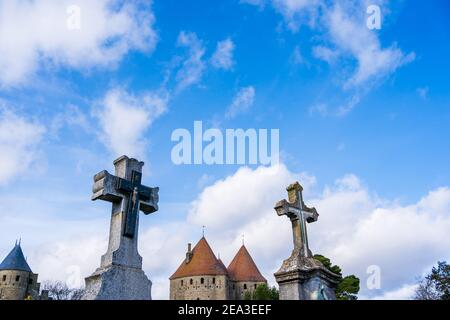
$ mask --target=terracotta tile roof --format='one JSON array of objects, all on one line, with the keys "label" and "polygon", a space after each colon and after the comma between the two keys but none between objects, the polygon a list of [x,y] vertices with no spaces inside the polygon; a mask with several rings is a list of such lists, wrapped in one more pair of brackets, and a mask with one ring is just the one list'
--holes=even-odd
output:
[{"label": "terracotta tile roof", "polygon": [[227,269],[221,259],[219,257],[218,261],[222,268],[226,270],[227,270]]},{"label": "terracotta tile roof", "polygon": [[261,274],[249,253],[245,246],[243,245],[238,252],[228,267],[228,272],[232,280],[237,281],[249,281],[266,282],[266,280]]},{"label": "terracotta tile roof", "polygon": [[209,275],[226,275],[228,274],[227,270],[221,261],[217,259],[208,243],[204,237],[197,243],[197,244],[192,251],[192,258],[188,264],[185,259],[177,270],[170,278],[170,280],[186,277],[192,276]]}]

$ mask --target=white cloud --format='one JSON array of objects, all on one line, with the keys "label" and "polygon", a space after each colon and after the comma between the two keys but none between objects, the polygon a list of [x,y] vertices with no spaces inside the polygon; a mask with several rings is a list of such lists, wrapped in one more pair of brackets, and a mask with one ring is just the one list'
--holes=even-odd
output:
[{"label": "white cloud", "polygon": [[213,55],[211,59],[211,63],[215,68],[220,69],[229,70],[233,67],[234,63],[233,58],[233,53],[235,49],[235,45],[232,40],[229,38],[222,41],[218,42],[216,50]]},{"label": "white cloud", "polygon": [[226,116],[228,118],[232,118],[239,114],[243,113],[249,109],[254,103],[256,92],[255,88],[252,86],[247,86],[249,87],[244,87],[239,90],[233,100],[227,111]]},{"label": "white cloud", "polygon": [[[304,197],[306,204],[316,207],[320,215],[318,221],[308,225],[309,242],[313,253],[323,253],[343,268],[345,274],[356,274],[361,280],[361,299],[406,299],[413,293],[415,280],[439,260],[449,258],[450,244],[444,241],[450,228],[450,188],[442,188],[434,190],[415,203],[404,205],[378,198],[354,175],[349,174],[318,192],[315,177],[291,172],[284,164],[277,167],[241,168],[231,176],[217,181],[203,190],[191,205],[188,216],[146,227],[146,221],[142,220],[139,242],[139,251],[143,257],[144,270],[153,282],[153,295],[155,299],[168,299],[169,289],[169,277],[183,260],[188,242],[196,242],[201,236],[201,226],[206,225],[206,236],[216,254],[220,253],[225,265],[229,263],[241,244],[241,236],[245,233],[245,243],[263,274],[271,284],[275,284],[273,274],[292,250],[292,233],[289,219],[277,216],[273,208],[277,201],[287,197],[285,187],[298,179],[304,187]],[[52,216],[38,216],[34,219],[18,215],[0,217],[3,226],[19,226],[26,237],[23,243],[33,271],[40,273],[40,280],[57,279],[65,281],[73,275],[73,265],[78,268],[82,277],[89,275],[99,266],[101,254],[105,253],[109,218],[95,209],[94,219],[63,220],[56,214],[62,205],[66,205],[66,200],[60,200]],[[381,269],[381,290],[368,290],[366,286],[368,265],[378,265]],[[2,199],[1,203],[16,203],[15,199]],[[34,234],[40,240],[32,244],[25,240],[35,238]],[[12,236],[1,233],[2,238],[6,239]],[[46,232],[49,227],[55,232]],[[7,254],[9,247],[2,251]]]},{"label": "white cloud", "polygon": [[310,25],[314,25],[316,21],[314,21],[317,16],[317,11],[322,2],[321,0],[272,0],[272,3],[276,10],[280,12],[284,17],[289,28],[294,31],[298,31],[301,24],[306,23]]},{"label": "white cloud", "polygon": [[[321,253],[331,258],[333,262],[341,266],[346,274],[355,274],[361,278],[361,296],[369,298],[386,295],[406,296],[405,290],[397,291],[404,286],[414,283],[415,279],[440,259],[449,259],[450,245],[443,240],[450,229],[450,189],[443,188],[432,191],[417,203],[403,206],[395,202],[381,199],[369,191],[355,175],[347,175],[315,196],[306,194],[305,203],[316,206],[320,214],[318,222],[308,225],[311,249],[315,253]],[[245,233],[247,243],[261,269],[271,283],[275,283],[272,274],[281,265],[281,261],[288,256],[292,247],[292,237],[289,220],[276,216],[273,207],[276,201],[286,197],[284,188],[290,183],[299,179],[299,175],[292,173],[281,165],[276,172],[274,168],[240,169],[235,174],[204,189],[193,205],[188,221],[198,225],[205,224],[220,250],[224,250],[225,262],[231,258],[240,241],[241,234]],[[367,290],[366,283],[368,276],[366,272],[369,265],[378,265],[381,269],[381,290]],[[305,190],[307,194],[314,184],[307,181]],[[233,239],[231,247],[229,239]]]},{"label": "white cloud", "polygon": [[83,237],[80,236],[83,231],[79,229],[80,233],[77,237],[63,239],[52,243],[45,243],[31,252],[30,261],[34,263],[30,266],[34,272],[39,272],[39,282],[52,281],[62,281],[72,288],[79,288],[84,287],[84,278],[88,275],[92,274],[100,265],[100,257],[106,252],[107,242],[105,241],[107,235],[100,237],[87,236],[85,233]]},{"label": "white cloud", "polygon": [[106,95],[101,103],[101,107],[95,110],[93,114],[98,119],[100,126],[99,138],[116,156],[124,154],[134,157],[141,157],[147,141],[143,136],[155,119],[162,115],[167,109],[167,105],[169,97],[166,93],[146,92],[138,96],[131,94],[120,88],[112,88]]},{"label": "white cloud", "polygon": [[[308,25],[312,31],[321,35],[315,40],[321,42],[312,48],[313,56],[329,63],[333,68],[338,68],[343,89],[352,91],[350,99],[336,111],[331,113],[342,116],[352,110],[360,101],[363,95],[367,93],[374,86],[397,71],[401,67],[415,60],[415,52],[405,53],[394,43],[384,48],[376,32],[368,29],[366,25],[366,9],[369,4],[383,5],[383,20],[389,12],[388,3],[382,0],[373,2],[351,0],[343,2],[334,0],[330,2],[319,0],[271,0],[272,5],[284,18],[286,24],[292,32],[298,32],[301,25]],[[342,62],[338,66],[337,61]]]},{"label": "white cloud", "polygon": [[187,55],[181,67],[178,71],[176,75],[177,85],[177,92],[191,86],[199,83],[201,79],[206,68],[206,65],[203,59],[205,53],[205,49],[202,42],[195,33],[182,31],[179,35],[177,43],[179,47],[187,48]]},{"label": "white cloud", "polygon": [[[154,48],[158,37],[153,29],[154,17],[151,8],[151,1],[140,0],[132,2],[126,2],[119,0],[62,0],[58,1],[48,0],[16,1],[12,0],[0,1],[0,85],[8,86],[22,84],[43,67],[62,66],[82,70],[93,67],[110,67],[115,65],[131,50],[136,50],[148,52]],[[80,29],[68,28],[68,24],[74,13],[67,10],[71,6],[77,6],[80,10]]]},{"label": "white cloud", "polygon": [[261,167],[254,170],[247,168],[240,168],[236,173],[205,188],[193,203],[187,220],[189,224],[199,226],[206,225],[208,241],[214,243],[214,249],[220,252],[224,262],[229,263],[241,244],[241,235],[245,233],[245,241],[247,246],[269,281],[274,284],[272,273],[280,267],[282,259],[286,258],[291,250],[292,237],[288,221],[277,216],[273,208],[275,203],[286,196],[285,188],[294,181],[299,180],[303,182],[305,187],[310,191],[316,180],[308,175],[292,173],[282,164],[275,167]]},{"label": "white cloud", "polygon": [[314,57],[325,61],[330,64],[331,64],[337,60],[339,53],[336,51],[324,46],[315,46],[312,52]]},{"label": "white cloud", "polygon": [[366,27],[364,19],[355,19],[350,11],[362,8],[357,5],[356,9],[343,9],[340,5],[336,4],[326,15],[327,25],[331,40],[343,54],[351,54],[356,60],[358,65],[356,70],[352,76],[345,82],[345,88],[353,87],[365,84],[369,81],[374,81],[385,77],[395,72],[401,66],[410,62],[415,59],[415,54],[411,53],[406,55],[394,45],[383,49],[379,40],[375,33]]},{"label": "white cloud", "polygon": [[18,175],[27,171],[30,166],[38,159],[38,148],[44,134],[45,129],[42,125],[35,121],[29,120],[16,114],[12,110],[0,105],[0,184],[5,184],[9,182]]},{"label": "white cloud", "polygon": [[84,132],[89,132],[91,127],[89,121],[87,117],[78,106],[69,104],[63,112],[57,114],[52,120],[50,126],[49,131],[51,135],[57,138],[60,130],[65,126],[81,128]]},{"label": "white cloud", "polygon": [[202,189],[214,181],[214,176],[209,175],[205,173],[198,179],[197,184],[198,188]]},{"label": "white cloud", "polygon": [[414,295],[414,293],[417,287],[417,284],[414,284],[410,285],[406,285],[394,290],[385,292],[383,295],[373,297],[372,300],[410,300]]}]

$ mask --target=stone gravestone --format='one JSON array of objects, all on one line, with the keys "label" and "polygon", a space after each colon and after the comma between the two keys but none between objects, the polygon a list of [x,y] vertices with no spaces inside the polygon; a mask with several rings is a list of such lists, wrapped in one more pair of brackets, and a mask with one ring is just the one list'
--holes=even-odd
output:
[{"label": "stone gravestone", "polygon": [[152,284],[142,269],[142,258],[139,254],[137,247],[139,214],[141,210],[147,215],[158,210],[158,194],[159,188],[146,187],[141,184],[143,162],[123,156],[114,161],[115,169],[115,175],[103,171],[94,176],[94,183],[92,200],[104,200],[112,203],[112,208],[109,241],[107,252],[101,258],[101,265],[92,275],[86,278],[86,287],[83,300],[151,300],[151,288]]},{"label": "stone gravestone", "polygon": [[304,203],[302,197],[303,187],[297,182],[287,187],[288,195],[288,200],[282,200],[278,202],[274,208],[279,216],[285,215],[290,219],[292,226],[294,244],[294,248],[290,257],[284,261],[281,267],[275,274],[276,281],[279,285],[280,296],[280,300],[335,300],[335,288],[342,277],[325,268],[318,260],[314,259],[311,250],[309,249],[306,224],[317,221],[318,214],[315,208],[308,208]]}]

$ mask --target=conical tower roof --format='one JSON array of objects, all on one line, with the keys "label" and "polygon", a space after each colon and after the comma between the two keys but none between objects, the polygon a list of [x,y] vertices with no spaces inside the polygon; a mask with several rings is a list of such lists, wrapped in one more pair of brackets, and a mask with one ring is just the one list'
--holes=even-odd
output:
[{"label": "conical tower roof", "polygon": [[21,248],[20,243],[16,243],[16,244],[9,254],[6,257],[0,265],[0,270],[16,270],[21,271],[32,272],[32,271],[27,262],[24,256],[23,252]]},{"label": "conical tower roof", "polygon": [[228,269],[226,267],[220,258],[218,258],[218,261],[221,267],[222,268],[226,270]]},{"label": "conical tower roof", "polygon": [[266,282],[266,279],[262,275],[256,265],[248,251],[243,244],[237,253],[228,267],[228,271],[230,276],[232,280],[237,281],[245,281]]},{"label": "conical tower roof", "polygon": [[227,275],[227,270],[223,264],[217,259],[208,243],[203,236],[196,245],[192,251],[192,257],[188,263],[185,259],[177,270],[170,278],[170,280],[186,277],[192,276],[211,275]]}]

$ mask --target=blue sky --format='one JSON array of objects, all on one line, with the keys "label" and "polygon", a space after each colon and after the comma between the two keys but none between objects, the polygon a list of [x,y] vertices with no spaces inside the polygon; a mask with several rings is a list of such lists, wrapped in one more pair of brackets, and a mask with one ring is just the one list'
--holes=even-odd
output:
[{"label": "blue sky", "polygon": [[[155,233],[167,239],[174,224],[188,226],[176,244],[176,256],[145,267],[148,275],[156,274],[159,298],[165,296],[164,281],[183,257],[184,243],[196,241],[201,232],[202,218],[209,210],[207,196],[234,182],[237,196],[248,193],[255,203],[243,208],[256,212],[269,197],[265,210],[284,196],[284,188],[290,178],[301,177],[311,189],[305,191],[323,216],[339,214],[339,207],[327,209],[328,200],[346,190],[352,200],[365,193],[363,204],[348,205],[358,214],[348,224],[361,225],[377,216],[377,210],[412,211],[411,215],[423,216],[422,204],[434,200],[439,216],[430,211],[430,224],[440,222],[443,234],[449,227],[450,135],[450,61],[450,4],[446,1],[308,1],[304,0],[192,1],[131,1],[125,8],[120,1],[103,0],[94,5],[86,1],[70,1],[81,7],[81,30],[65,30],[67,2],[32,1],[31,7],[5,0],[0,0],[0,28],[8,32],[0,34],[0,149],[4,160],[0,162],[0,206],[7,231],[0,234],[0,253],[5,255],[16,238],[22,237],[25,248],[44,278],[51,278],[52,272],[64,278],[63,265],[55,273],[47,254],[58,243],[69,252],[76,237],[99,240],[98,248],[91,252],[92,260],[75,262],[69,256],[67,264],[79,264],[84,277],[95,268],[107,236],[109,204],[90,202],[92,175],[104,169],[112,170],[112,161],[123,152],[146,161],[144,177],[146,184],[160,187],[160,212],[142,219],[141,228],[150,240]],[[264,169],[257,166],[175,166],[171,160],[171,134],[177,127],[192,130],[195,119],[203,121],[205,128],[280,128],[280,149],[283,168],[279,178],[267,184],[273,189],[252,190],[240,189],[239,177],[256,181]],[[431,242],[418,251],[424,253],[405,279],[397,280],[375,292],[362,289],[366,298],[409,293],[416,278],[449,250],[444,243],[434,254],[428,254],[437,242]],[[205,220],[212,239],[219,246],[239,242],[241,232],[252,235],[253,225],[223,225],[215,230],[214,221]],[[317,246],[349,269],[364,276],[364,265],[377,264],[377,259],[354,264],[336,255],[341,238],[322,246],[319,234],[333,231],[324,227],[316,232]],[[268,279],[289,250],[274,248],[273,256],[264,253],[255,234],[254,251]],[[382,11],[382,30],[370,30],[365,26],[368,4],[378,4]],[[247,104],[238,103],[239,111],[234,117],[226,117],[227,112],[242,90],[253,89],[253,95]],[[151,249],[141,248],[141,255],[168,250],[155,242]],[[42,14],[55,18],[47,26],[39,19]],[[237,214],[226,209],[209,215]],[[223,200],[235,201],[231,190]],[[398,275],[386,266],[391,280]],[[221,52],[217,49],[226,42],[230,46]],[[348,230],[353,235],[361,230]]]}]

